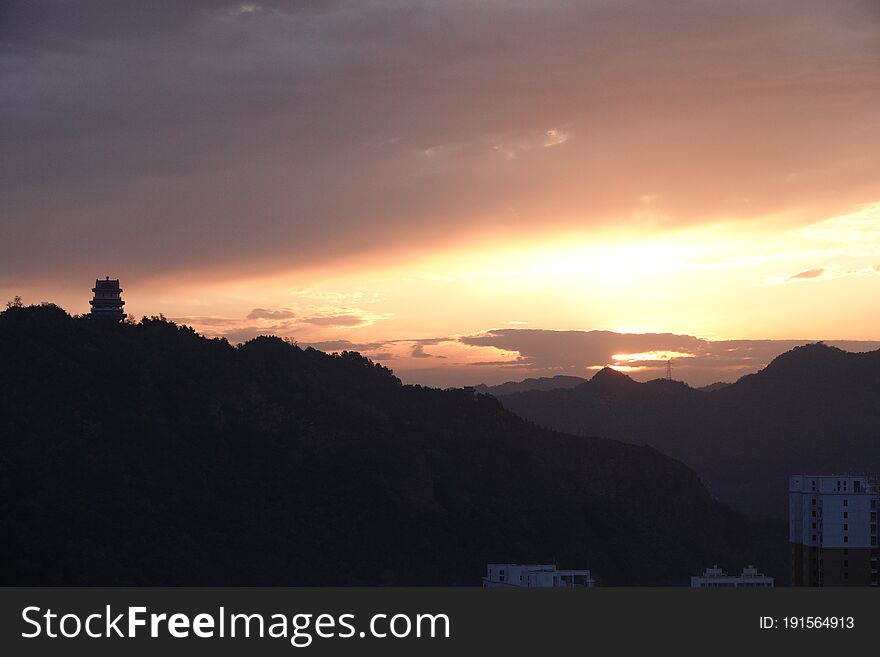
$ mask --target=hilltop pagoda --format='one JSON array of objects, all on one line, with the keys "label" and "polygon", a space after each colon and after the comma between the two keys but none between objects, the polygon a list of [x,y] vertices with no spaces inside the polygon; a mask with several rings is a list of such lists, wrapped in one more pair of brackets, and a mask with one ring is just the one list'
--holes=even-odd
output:
[{"label": "hilltop pagoda", "polygon": [[121,298],[122,289],[119,284],[119,279],[110,279],[108,275],[104,280],[96,279],[95,287],[92,290],[94,294],[94,298],[90,300],[91,310],[91,316],[112,319],[118,321],[124,319],[125,315],[123,310],[124,302]]}]

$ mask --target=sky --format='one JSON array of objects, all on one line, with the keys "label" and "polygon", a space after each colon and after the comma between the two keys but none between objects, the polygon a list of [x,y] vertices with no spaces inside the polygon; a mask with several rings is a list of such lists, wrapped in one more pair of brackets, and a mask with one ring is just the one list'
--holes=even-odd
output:
[{"label": "sky", "polygon": [[608,364],[643,380],[661,375],[672,358],[675,377],[695,385],[734,380],[795,345],[820,339],[856,351],[880,346],[880,1],[754,0],[419,1],[233,2],[4,0],[0,13],[0,295],[57,303],[73,313],[85,313],[95,277],[120,277],[128,311],[137,317],[160,314],[235,343],[268,333],[331,351],[353,348],[392,368],[405,381],[439,386],[490,383],[554,374],[587,375]]}]

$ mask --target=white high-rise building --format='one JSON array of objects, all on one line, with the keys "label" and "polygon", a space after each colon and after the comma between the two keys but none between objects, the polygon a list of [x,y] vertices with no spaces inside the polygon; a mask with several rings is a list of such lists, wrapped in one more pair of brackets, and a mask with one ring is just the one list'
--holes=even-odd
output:
[{"label": "white high-rise building", "polygon": [[789,512],[791,585],[796,586],[878,586],[877,569],[877,507],[880,490],[878,477],[866,475],[793,475],[789,482]]}]

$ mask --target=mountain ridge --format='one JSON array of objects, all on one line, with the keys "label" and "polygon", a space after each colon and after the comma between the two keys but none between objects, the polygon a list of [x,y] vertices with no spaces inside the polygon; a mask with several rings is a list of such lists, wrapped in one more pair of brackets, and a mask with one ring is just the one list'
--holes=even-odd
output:
[{"label": "mountain ridge", "polygon": [[501,398],[505,407],[543,426],[582,435],[601,435],[653,447],[692,466],[719,499],[749,513],[769,513],[781,518],[785,514],[787,475],[807,471],[880,470],[880,352],[846,352],[822,343],[800,346],[775,358],[767,367],[732,384],[705,391],[658,380],[617,386],[615,390],[588,382],[567,391],[519,393]]},{"label": "mountain ridge", "polygon": [[503,395],[532,390],[548,390],[573,387],[588,380],[582,377],[566,375],[557,375],[550,377],[539,377],[529,378],[519,381],[508,381],[500,384],[492,385],[480,384],[473,387],[475,391],[485,394],[490,394],[497,397]]},{"label": "mountain ridge", "polygon": [[391,371],[355,353],[328,354],[264,336],[235,347],[159,318],[116,324],[71,317],[55,306],[12,308],[0,314],[0,508],[8,538],[0,544],[0,581],[7,585],[477,585],[488,561],[545,562],[592,569],[604,584],[682,584],[712,562],[736,568],[755,561],[767,572],[785,580],[785,533],[781,523],[751,519],[716,502],[689,468],[652,448],[543,430],[507,411],[492,396],[403,385]]}]

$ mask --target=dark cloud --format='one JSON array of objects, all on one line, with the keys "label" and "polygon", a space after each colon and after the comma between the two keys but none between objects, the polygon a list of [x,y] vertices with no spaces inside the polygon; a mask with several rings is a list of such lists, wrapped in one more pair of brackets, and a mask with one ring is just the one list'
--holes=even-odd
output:
[{"label": "dark cloud", "polygon": [[[606,331],[559,331],[536,329],[498,329],[478,335],[459,338],[463,344],[500,349],[519,353],[519,359],[476,362],[484,370],[514,368],[545,376],[564,374],[587,375],[588,369],[609,365],[620,365],[637,368],[632,375],[642,380],[663,375],[667,361],[655,355],[621,359],[615,357],[656,352],[674,352],[683,356],[672,356],[675,377],[695,385],[702,385],[716,381],[731,381],[762,368],[778,355],[793,348],[816,340],[708,340],[692,336],[669,334],[629,334]],[[867,351],[880,349],[880,341],[850,341],[826,340],[827,344],[849,351]],[[490,374],[491,379],[500,378]]]},{"label": "dark cloud", "polygon": [[430,358],[445,359],[447,356],[431,354],[425,351],[424,344],[436,344],[436,342],[424,342],[422,343],[414,344],[411,349],[410,356],[412,358],[419,359]]},{"label": "dark cloud", "polygon": [[470,366],[489,368],[490,367],[494,367],[507,369],[514,368],[528,368],[531,364],[525,359],[515,359],[513,360],[500,360],[478,361],[469,363]]},{"label": "dark cloud", "polygon": [[582,369],[587,366],[604,365],[612,362],[612,354],[639,353],[660,350],[691,353],[699,350],[706,342],[692,336],[668,334],[624,334],[607,331],[597,331],[526,329],[496,329],[477,336],[466,336],[459,338],[462,343],[473,346],[486,346],[520,353],[521,359],[516,364],[544,368]]},{"label": "dark cloud", "polygon": [[877,14],[867,3],[804,1],[708,3],[699,0],[549,3],[256,2],[260,10],[242,13],[240,2],[5,0],[0,13],[0,234],[13,235],[18,246],[0,259],[0,279],[90,277],[93,270],[126,268],[128,280],[203,266],[252,271],[417,244],[434,244],[473,229],[531,230],[574,217],[577,227],[629,216],[642,195],[660,193],[659,208],[676,224],[743,212],[729,200],[742,198],[765,214],[807,203],[817,214],[845,198],[873,201],[880,156],[871,139],[853,137],[875,127]]},{"label": "dark cloud", "polygon": [[297,316],[292,311],[282,310],[271,310],[259,308],[255,308],[247,315],[246,319],[252,320],[259,319],[288,319]]}]

